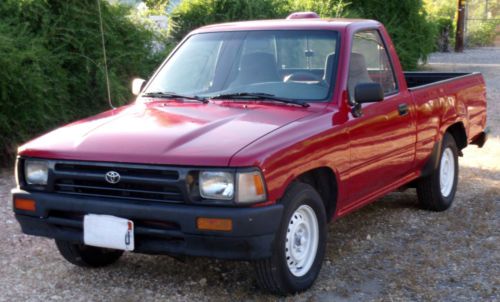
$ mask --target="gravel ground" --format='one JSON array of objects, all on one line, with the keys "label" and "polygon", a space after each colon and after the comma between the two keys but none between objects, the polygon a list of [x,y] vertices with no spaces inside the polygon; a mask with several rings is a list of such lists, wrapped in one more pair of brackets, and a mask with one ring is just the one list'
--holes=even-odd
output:
[{"label": "gravel ground", "polygon": [[[415,190],[391,194],[357,212],[330,224],[326,259],[319,277],[313,288],[304,293],[283,299],[287,301],[500,301],[500,252],[499,248],[500,210],[500,92],[500,48],[467,50],[464,54],[438,54],[431,56],[428,67],[435,70],[482,71],[488,84],[489,124],[493,131],[491,140],[482,150],[472,146],[466,149],[460,161],[460,180],[454,206],[444,213],[427,212],[417,208]],[[169,300],[176,301],[209,300],[223,301],[244,300],[272,301],[277,298],[261,292],[255,284],[252,267],[248,263],[224,262],[201,258],[189,259],[182,263],[168,257],[127,254],[116,264],[104,269],[81,269],[66,263],[59,255],[51,240],[23,235],[8,206],[10,188],[15,186],[11,171],[0,171],[0,297],[0,301],[72,300],[77,301],[154,301]]]}]

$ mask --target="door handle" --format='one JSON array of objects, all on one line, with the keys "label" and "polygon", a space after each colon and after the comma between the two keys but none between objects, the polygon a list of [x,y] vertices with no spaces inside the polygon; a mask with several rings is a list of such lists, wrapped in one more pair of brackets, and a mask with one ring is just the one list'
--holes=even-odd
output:
[{"label": "door handle", "polygon": [[404,116],[408,114],[409,112],[409,108],[407,104],[405,103],[398,105],[398,111],[400,116]]}]

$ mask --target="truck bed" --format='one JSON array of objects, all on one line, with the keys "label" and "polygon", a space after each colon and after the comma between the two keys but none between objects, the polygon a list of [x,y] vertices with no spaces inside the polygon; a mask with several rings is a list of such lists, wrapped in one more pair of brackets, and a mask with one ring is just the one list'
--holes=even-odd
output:
[{"label": "truck bed", "polygon": [[[450,123],[461,121],[468,141],[464,145],[477,140],[479,135],[484,131],[486,120],[486,108],[485,85],[484,80],[480,72],[475,72],[467,73],[461,72],[449,73],[439,72],[403,72],[404,76],[407,82],[408,89],[413,97],[416,108],[422,108],[417,114],[419,122],[417,125],[417,134],[418,132],[417,144],[424,142],[433,142],[433,138],[439,134],[427,129],[440,129],[443,124]],[[428,137],[425,136],[430,133]]]},{"label": "truck bed", "polygon": [[450,80],[465,76],[471,75],[474,73],[455,72],[451,72],[447,73],[443,72],[403,72],[409,89],[417,89],[417,88],[436,83]]}]

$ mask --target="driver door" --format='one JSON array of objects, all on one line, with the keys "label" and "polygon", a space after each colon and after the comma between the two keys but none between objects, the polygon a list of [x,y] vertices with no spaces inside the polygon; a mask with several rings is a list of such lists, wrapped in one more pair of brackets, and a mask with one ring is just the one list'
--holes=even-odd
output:
[{"label": "driver door", "polygon": [[398,182],[410,172],[414,159],[416,134],[415,133],[415,125],[412,117],[413,109],[411,95],[406,91],[400,91],[394,69],[384,42],[378,30],[359,31],[354,35],[351,55],[348,88],[351,99],[353,101],[353,90],[356,84],[364,82],[379,82],[384,89],[384,100],[379,102],[362,104],[362,117],[351,118],[349,130],[350,140],[350,164],[351,168],[348,182],[349,202],[348,209],[363,204],[388,187]]}]

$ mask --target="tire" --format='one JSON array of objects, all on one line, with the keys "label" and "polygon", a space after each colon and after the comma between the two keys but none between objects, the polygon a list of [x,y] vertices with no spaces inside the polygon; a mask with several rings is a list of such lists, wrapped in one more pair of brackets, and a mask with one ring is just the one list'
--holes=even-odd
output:
[{"label": "tire", "polygon": [[306,290],[311,287],[320,272],[326,247],[326,215],[324,205],[321,198],[311,185],[295,182],[289,187],[282,200],[285,207],[281,225],[276,235],[271,258],[260,260],[254,262],[258,283],[261,288],[269,292],[280,295],[294,294]]},{"label": "tire", "polygon": [[102,267],[110,265],[116,262],[122,255],[124,251],[89,246],[82,244],[76,244],[71,242],[55,239],[56,245],[61,255],[69,262],[75,265],[82,267]]},{"label": "tire", "polygon": [[451,134],[445,133],[442,143],[441,151],[439,157],[439,163],[436,169],[433,170],[430,175],[422,178],[417,182],[417,192],[419,203],[425,209],[435,211],[443,211],[447,209],[452,205],[456,191],[457,186],[459,169],[458,160],[458,151],[455,140]]}]

